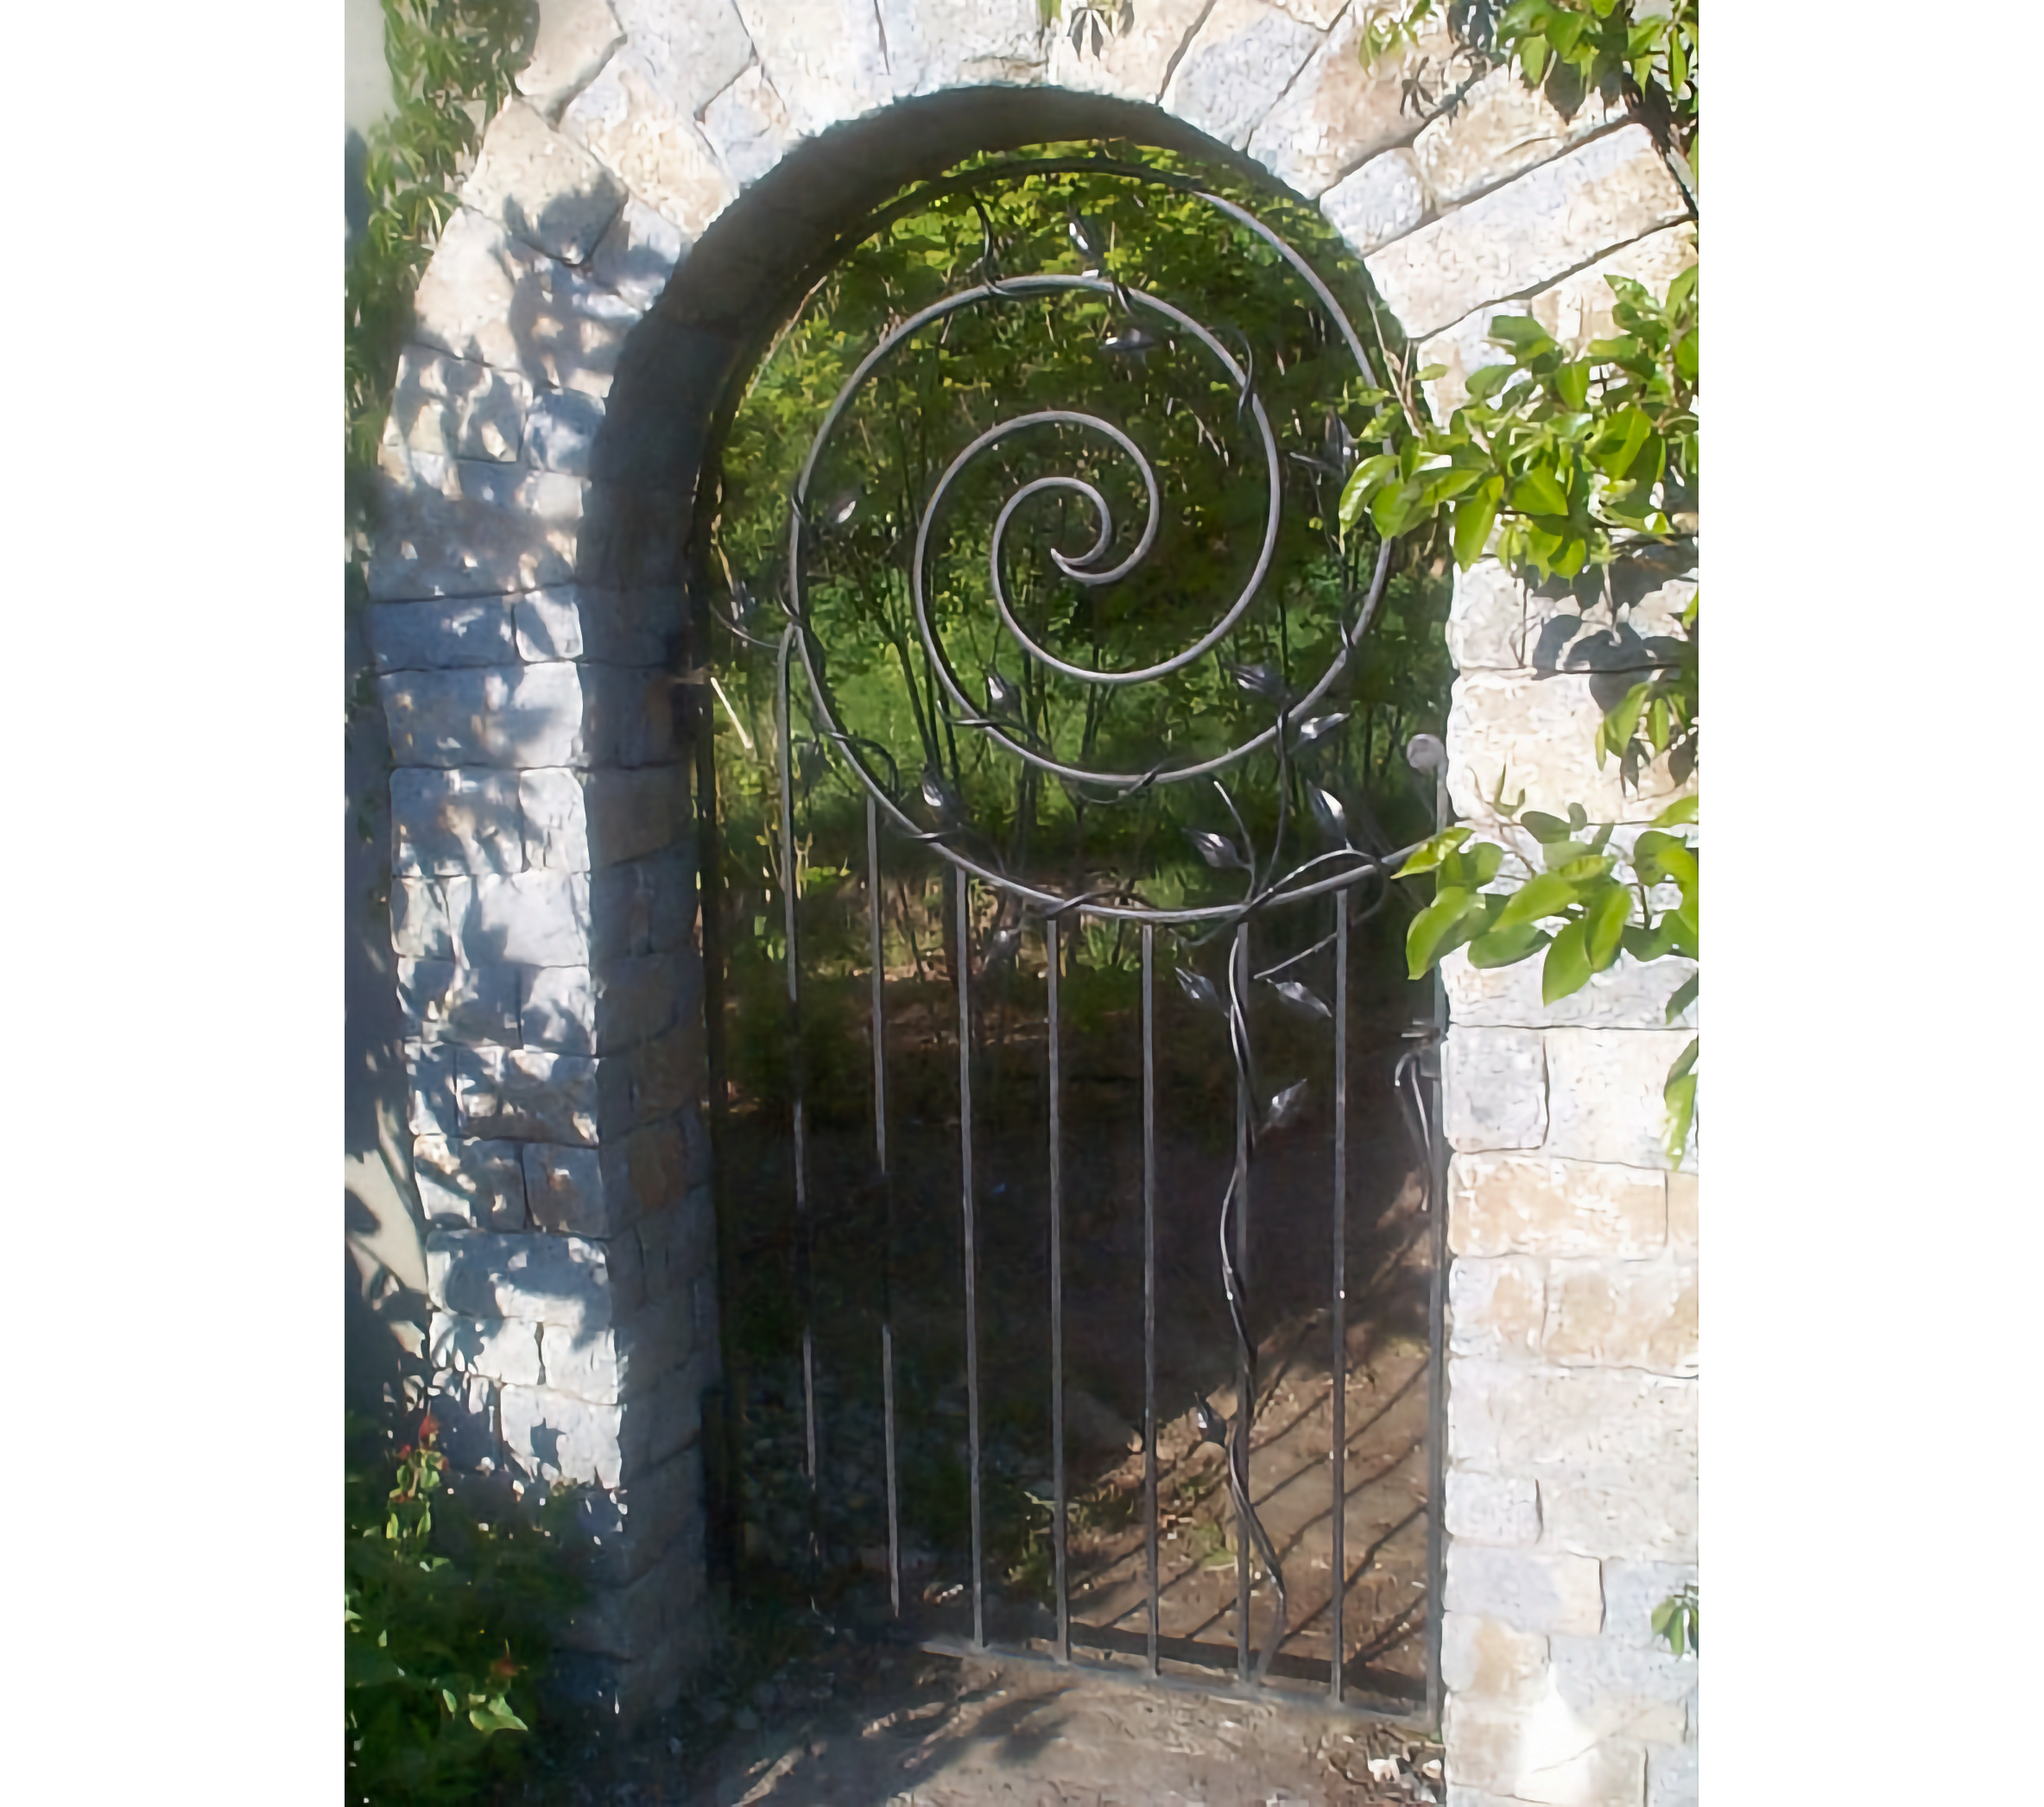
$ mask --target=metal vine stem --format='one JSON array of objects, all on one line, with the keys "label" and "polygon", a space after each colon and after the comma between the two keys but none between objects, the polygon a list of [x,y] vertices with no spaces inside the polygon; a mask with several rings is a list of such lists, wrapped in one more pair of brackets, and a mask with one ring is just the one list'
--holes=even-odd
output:
[{"label": "metal vine stem", "polygon": [[[1016,437],[1066,428],[1099,436],[1130,463],[1146,499],[1136,543],[1117,564],[1101,564],[1117,533],[1107,496],[1079,475],[1041,475],[1013,489],[993,521],[987,573],[991,608],[1007,641],[1041,673],[1108,691],[1161,681],[1220,650],[1259,601],[1279,542],[1283,467],[1246,340],[1239,359],[1220,335],[1172,301],[1109,275],[1092,224],[1069,214],[1068,232],[1092,267],[1080,275],[1003,273],[990,218],[973,186],[1006,173],[1088,167],[1163,182],[1253,233],[1303,281],[1372,387],[1389,387],[1336,298],[1302,256],[1261,220],[1225,198],[1142,167],[1056,161],[993,167],[932,188],[965,187],[985,237],[978,282],[931,302],[889,331],[862,359],[829,406],[801,466],[790,500],[782,634],[782,815],[791,996],[794,982],[794,856],[786,702],[789,662],[799,657],[808,682],[813,723],[867,793],[869,824],[883,814],[902,834],[934,847],[958,872],[961,958],[965,944],[967,881],[990,887],[1018,919],[997,932],[1011,952],[1025,913],[1051,928],[1076,913],[1143,927],[1146,976],[1151,930],[1173,930],[1187,947],[1218,940],[1230,949],[1225,995],[1183,965],[1178,976],[1189,996],[1223,1016],[1245,1113],[1243,1152],[1218,1213],[1220,1272],[1243,1383],[1224,1441],[1234,1510],[1269,1578],[1276,1609],[1273,1630],[1255,1659],[1259,1682],[1291,1630],[1281,1564],[1249,1495],[1248,1454],[1256,1407],[1256,1357],[1237,1243],[1243,1191],[1258,1144],[1297,1116],[1306,1084],[1262,1097],[1244,989],[1257,982],[1331,1014],[1302,985],[1276,976],[1340,938],[1357,917],[1349,893],[1369,879],[1380,886],[1368,916],[1389,897],[1388,879],[1412,850],[1356,846],[1339,799],[1308,784],[1307,795],[1326,847],[1305,859],[1287,855],[1292,761],[1298,751],[1338,729],[1345,715],[1318,712],[1374,621],[1389,578],[1391,542],[1380,544],[1370,581],[1324,672],[1301,692],[1269,667],[1222,664],[1241,691],[1269,705],[1268,723],[1234,747],[1207,758],[1134,770],[1098,769],[1062,759],[1030,727],[1014,685],[994,671],[975,696],[948,654],[931,609],[927,582],[934,525],[959,477]],[[1062,577],[1088,590],[1114,584],[1142,564],[1155,543],[1162,510],[1157,472],[1135,438],[1103,415],[1079,408],[1041,408],[997,422],[957,452],[922,502],[908,572],[915,631],[955,727],[978,735],[1000,754],[1111,804],[1174,785],[1211,785],[1238,837],[1195,831],[1193,843],[1212,869],[1243,874],[1242,895],[1228,902],[1165,908],[1145,901],[1132,880],[1066,896],[1010,873],[939,775],[926,775],[921,799],[938,826],[931,832],[915,817],[892,755],[843,724],[807,600],[806,566],[819,541],[856,509],[856,501],[816,505],[812,491],[835,433],[863,386],[921,334],[967,310],[1054,296],[1104,297],[1120,319],[1103,353],[1146,352],[1179,337],[1201,348],[1227,380],[1262,464],[1268,498],[1253,568],[1206,631],[1168,658],[1122,669],[1099,669],[1064,660],[1028,633],[1008,594],[1003,551],[1017,510],[1038,495],[1070,496],[1092,515],[1094,539],[1082,553],[1049,553]],[[1338,900],[1338,933],[1252,977],[1246,964],[1244,926],[1261,913],[1325,895]],[[1226,784],[1227,774],[1266,748],[1278,761],[1281,797],[1273,843],[1260,856]],[[1355,451],[1347,427],[1333,417],[1325,458],[1293,452],[1291,458],[1339,483]],[[1394,1084],[1421,1159],[1432,1158],[1409,1053]],[[751,645],[772,644],[746,628],[756,604],[743,584],[733,582],[729,629]],[[808,1465],[815,1464],[813,1395],[807,1403]],[[1247,1570],[1244,1566],[1238,1639],[1246,1640]],[[895,1543],[890,1444],[889,1539]],[[982,1638],[975,1563],[975,1644]]]}]

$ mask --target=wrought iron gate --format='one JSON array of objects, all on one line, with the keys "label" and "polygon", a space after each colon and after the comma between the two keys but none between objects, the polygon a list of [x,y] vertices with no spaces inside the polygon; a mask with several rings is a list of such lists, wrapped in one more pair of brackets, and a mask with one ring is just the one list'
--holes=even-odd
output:
[{"label": "wrought iron gate", "polygon": [[[886,1612],[933,1647],[1131,1667],[1158,1683],[1316,1694],[1343,1706],[1438,1721],[1443,1220],[1433,1003],[1385,1029],[1352,995],[1352,946],[1377,925],[1402,858],[1341,755],[1356,713],[1345,706],[1393,572],[1393,543],[1338,532],[1335,501],[1359,453],[1350,427],[1394,382],[1313,265],[1249,207],[1173,171],[1094,157],[990,164],[925,186],[863,231],[971,211],[982,243],[970,277],[899,314],[842,382],[794,475],[779,556],[729,580],[718,618],[770,699],[773,911],[755,913],[755,946],[777,932],[787,1020],[751,1097],[749,1153],[720,1133],[720,1213],[738,1224],[788,1202],[789,1427],[798,1412],[805,1526],[791,1557],[814,1576],[857,1553],[833,1532],[832,1450],[872,1444],[847,1458]],[[1389,1175],[1413,1171],[1391,1265],[1423,1322],[1401,1387],[1368,1406],[1424,1424],[1408,1515],[1360,1553],[1349,1546],[1357,1388],[1351,1260],[1357,1154]],[[1074,1614],[1073,1453],[1101,1412],[1067,1374],[1073,1285],[1104,1323],[1124,1303],[1098,1276],[1140,1268],[1141,1437],[1112,1469],[1137,1517],[1096,1537],[1110,1621]],[[1141,274],[1143,223],[1195,218],[1288,299],[1253,326],[1204,320]],[[1288,1355],[1260,1352],[1251,1233],[1261,1212],[1288,1239],[1276,1266],[1318,1281],[1317,1306],[1294,1300]],[[1049,1567],[1027,1586],[990,1574],[990,1490],[1044,1517]],[[832,1020],[817,1028],[815,823],[827,818],[841,856],[826,889],[864,939],[838,938]],[[905,862],[941,891],[942,961],[924,959],[905,888],[899,904],[913,961],[889,966],[888,878]],[[1035,1405],[1012,1409],[1028,1292],[1046,1330],[1047,1476],[1028,1484]],[[915,1311],[933,1349],[932,1292],[962,1343],[962,1387],[905,1373],[897,1333]],[[1252,1432],[1322,1329],[1327,1384],[1258,1450]],[[873,447],[905,426],[938,437],[921,490],[887,494]],[[917,1497],[963,1479],[962,1576],[947,1578]],[[1349,1611],[1373,1556],[1402,1536],[1417,1598]],[[899,387],[908,359],[1008,370],[1000,395]],[[1140,1238],[1118,1243],[1114,1166],[1123,1121],[1139,1140]],[[1317,1463],[1327,1478],[1324,1591],[1317,1519],[1290,1504],[1281,1551],[1265,1520]],[[1174,486],[1152,455],[1161,443],[1210,448],[1225,482]],[[1100,386],[1090,406],[1062,406],[1041,391],[1079,360]],[[1233,1608],[1187,1606],[1227,1552],[1232,1545]],[[1050,333],[1046,363],[1001,363],[1018,321]],[[1098,1237],[1074,1249],[1078,1194],[1111,1196]],[[1271,1483],[1271,1456],[1289,1435],[1310,1446],[1298,1474]],[[1397,1675],[1371,1668],[1377,1633],[1420,1653]],[[1085,1068],[1090,1048],[1134,1041],[1129,1072]],[[843,1068],[854,1026],[870,1074],[854,1088]],[[893,414],[860,411],[881,380],[897,382]],[[1225,1322],[1232,1398],[1208,1355]],[[955,1044],[955,1090],[940,1097],[933,1075]],[[992,1301],[1000,1361],[990,1375],[983,1309]],[[951,1282],[929,1254],[940,1208]],[[1437,772],[1439,743],[1420,737],[1411,763]],[[990,529],[971,526],[972,503],[997,492]],[[1229,1520],[1200,1519],[1200,1476]],[[1229,499],[1262,468],[1260,506]],[[1072,1102],[1136,1085],[1126,1106]],[[1303,1226],[1326,1187],[1316,1254]],[[1190,591],[1222,597],[1201,625]],[[1184,1355],[1160,1367],[1160,1326]],[[1087,830],[1113,822],[1103,856]]]}]

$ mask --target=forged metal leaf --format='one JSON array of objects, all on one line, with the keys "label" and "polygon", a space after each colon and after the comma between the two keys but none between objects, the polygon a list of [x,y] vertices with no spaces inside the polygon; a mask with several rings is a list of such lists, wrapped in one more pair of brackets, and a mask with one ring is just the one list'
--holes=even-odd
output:
[{"label": "forged metal leaf", "polygon": [[1188,839],[1209,866],[1217,869],[1247,869],[1239,851],[1231,840],[1217,833],[1203,831],[1187,831]]},{"label": "forged metal leaf", "polygon": [[1227,1434],[1226,1422],[1206,1398],[1201,1397],[1195,1403],[1193,1409],[1194,1424],[1201,1442],[1225,1445]]},{"label": "forged metal leaf", "polygon": [[732,619],[737,625],[744,626],[750,622],[757,605],[756,600],[749,586],[742,579],[732,582],[730,597],[730,608]]},{"label": "forged metal leaf", "polygon": [[1300,1080],[1276,1093],[1267,1103],[1262,1127],[1267,1133],[1286,1128],[1297,1118],[1303,1106],[1309,1087],[1309,1081]]},{"label": "forged metal leaf", "polygon": [[1273,701],[1282,701],[1287,695],[1281,675],[1269,664],[1247,665],[1223,660],[1223,668],[1237,686],[1245,692]]},{"label": "forged metal leaf", "polygon": [[1223,1007],[1215,986],[1205,976],[1187,968],[1180,967],[1175,970],[1179,984],[1188,998],[1197,1005],[1218,1011]]},{"label": "forged metal leaf", "polygon": [[795,773],[799,782],[806,787],[813,784],[824,770],[826,763],[825,750],[820,741],[813,737],[807,737],[796,742],[794,751]]},{"label": "forged metal leaf", "polygon": [[996,668],[989,667],[985,672],[985,687],[989,716],[1009,719],[1017,718],[1021,711],[1022,696],[1019,689]]},{"label": "forged metal leaf", "polygon": [[824,520],[832,528],[841,528],[852,518],[862,498],[862,491],[856,485],[836,496],[825,512]]},{"label": "forged metal leaf", "polygon": [[1338,414],[1329,412],[1324,443],[1326,462],[1338,472],[1343,473],[1357,461],[1358,452],[1354,437]]},{"label": "forged metal leaf", "polygon": [[1100,341],[1100,350],[1115,356],[1137,356],[1157,348],[1162,342],[1138,324],[1130,323],[1117,329]]},{"label": "forged metal leaf", "polygon": [[[1087,273],[1097,273],[1098,265],[1104,260],[1105,239],[1097,223],[1072,213],[1067,215],[1066,230],[1068,237],[1084,259],[1094,268]],[[1099,41],[1096,36],[1096,50]]]},{"label": "forged metal leaf", "polygon": [[1022,939],[1022,930],[1019,923],[998,929],[989,939],[983,963],[989,967],[1003,964],[1013,958]]},{"label": "forged metal leaf", "polygon": [[933,768],[926,768],[921,779],[921,793],[925,803],[932,812],[948,825],[961,819],[962,811],[958,799],[940,774]]},{"label": "forged metal leaf", "polygon": [[1349,844],[1349,835],[1345,811],[1341,802],[1330,793],[1317,785],[1307,784],[1306,788],[1307,800],[1316,824],[1328,842],[1345,846]]},{"label": "forged metal leaf", "polygon": [[1295,1007],[1321,1018],[1332,1020],[1332,1012],[1324,1001],[1300,982],[1287,980],[1274,982],[1274,988],[1279,995]]},{"label": "forged metal leaf", "polygon": [[1348,720],[1348,711],[1344,711],[1311,718],[1301,723],[1297,730],[1296,745],[1302,747],[1310,745],[1331,734]]}]

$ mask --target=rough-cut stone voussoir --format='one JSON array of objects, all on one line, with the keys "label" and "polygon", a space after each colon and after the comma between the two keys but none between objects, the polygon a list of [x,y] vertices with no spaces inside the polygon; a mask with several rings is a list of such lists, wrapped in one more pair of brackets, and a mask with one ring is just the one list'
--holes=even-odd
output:
[{"label": "rough-cut stone voussoir", "polygon": [[579,145],[553,128],[532,105],[516,98],[508,103],[486,130],[475,168],[461,191],[462,202],[541,252],[571,264],[585,263],[625,202],[625,190],[616,176]]},{"label": "rough-cut stone voussoir", "polygon": [[1364,69],[1359,57],[1363,9],[1351,5],[1340,11],[1326,39],[1249,139],[1247,152],[1292,190],[1311,199],[1387,149],[1409,142],[1423,123],[1424,114],[1407,99],[1407,85],[1421,59],[1431,59],[1437,66],[1454,55],[1453,41],[1443,32],[1423,35],[1417,47]]},{"label": "rough-cut stone voussoir", "polygon": [[889,69],[895,94],[903,98],[963,86],[1035,85],[1044,78],[1049,47],[1036,0],[876,0]]},{"label": "rough-cut stone voussoir", "polygon": [[378,602],[505,594],[568,581],[572,577],[586,483],[562,473],[493,462],[452,459],[411,450],[389,435],[380,454],[377,473],[383,514],[365,575],[369,594]]},{"label": "rough-cut stone voussoir", "polygon": [[599,244],[588,269],[593,281],[617,292],[622,301],[636,312],[649,312],[692,243],[689,233],[636,196],[629,201]]},{"label": "rough-cut stone voussoir", "polygon": [[1262,0],[1215,0],[1184,53],[1164,92],[1161,103],[1168,111],[1234,148],[1240,149],[1323,41],[1323,32]]},{"label": "rough-cut stone voussoir", "polygon": [[765,174],[781,161],[801,135],[761,66],[750,65],[707,105],[699,117],[704,136],[734,183],[743,188]]},{"label": "rough-cut stone voussoir", "polygon": [[1328,190],[1320,199],[1321,211],[1353,252],[1364,256],[1420,226],[1433,210],[1410,150],[1393,148],[1375,157]]},{"label": "rough-cut stone voussoir", "polygon": [[1608,1256],[1634,1260],[1660,1253],[1667,1244],[1668,1177],[1660,1172],[1600,1163],[1564,1160],[1547,1154],[1458,1153],[1451,1162],[1448,1184],[1449,1241],[1458,1255],[1499,1255],[1513,1253],[1554,1257]]},{"label": "rough-cut stone voussoir", "polygon": [[665,103],[680,117],[699,117],[709,102],[737,78],[753,59],[753,46],[732,0],[610,0],[628,37],[630,52],[644,63]]},{"label": "rough-cut stone voussoir", "polygon": [[1211,0],[1151,0],[1134,6],[1125,30],[1121,28],[1119,6],[1111,3],[1096,9],[1102,16],[1104,37],[1097,54],[1090,28],[1074,42],[1072,16],[1054,22],[1050,35],[1049,81],[1059,87],[1153,103],[1160,99],[1175,60],[1199,25]]},{"label": "rough-cut stone voussoir", "polygon": [[813,136],[841,121],[855,118],[886,105],[895,95],[874,0],[736,0],[760,62],[799,135]]},{"label": "rough-cut stone voussoir", "polygon": [[1528,293],[1616,247],[1686,217],[1686,206],[1644,127],[1631,123],[1530,172],[1398,241],[1366,260],[1372,281],[1409,336],[1424,337],[1463,317],[1481,304]]},{"label": "rough-cut stone voussoir", "polygon": [[523,438],[525,418],[532,401],[532,385],[522,375],[468,359],[453,358],[430,348],[411,346],[402,355],[392,397],[391,419],[408,447],[446,457],[503,462],[515,461]]},{"label": "rough-cut stone voussoir", "polygon": [[1570,119],[1565,119],[1542,91],[1528,86],[1516,66],[1507,64],[1478,79],[1452,113],[1431,120],[1414,140],[1414,149],[1431,192],[1442,206],[1461,202],[1551,158],[1623,116],[1623,102],[1608,103],[1593,92]]},{"label": "rough-cut stone voussoir", "polygon": [[624,34],[606,0],[540,0],[538,22],[532,56],[514,80],[517,90],[545,119],[558,120],[562,107],[602,69]]},{"label": "rough-cut stone voussoir", "polygon": [[562,130],[620,178],[633,196],[680,230],[685,241],[692,241],[731,201],[736,191],[693,120],[675,109],[661,92],[658,79],[634,45],[621,50],[562,116]]}]

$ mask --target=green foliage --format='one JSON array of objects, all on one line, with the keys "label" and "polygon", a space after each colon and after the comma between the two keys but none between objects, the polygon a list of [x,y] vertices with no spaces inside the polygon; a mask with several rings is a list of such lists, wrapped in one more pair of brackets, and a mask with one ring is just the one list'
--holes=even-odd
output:
[{"label": "green foliage", "polygon": [[391,1452],[377,1426],[351,1419],[346,1482],[345,1624],[346,1760],[351,1802],[457,1802],[475,1799],[492,1773],[504,1769],[502,1734],[528,1732],[534,1710],[534,1685],[548,1657],[548,1621],[583,1595],[569,1570],[560,1530],[570,1499],[558,1492],[538,1517],[484,1524],[465,1511],[452,1492],[431,1412],[422,1417],[416,1441]]},{"label": "green foliage", "polygon": [[1663,1601],[1651,1614],[1651,1627],[1677,1658],[1699,1651],[1699,1589],[1693,1583]]}]

